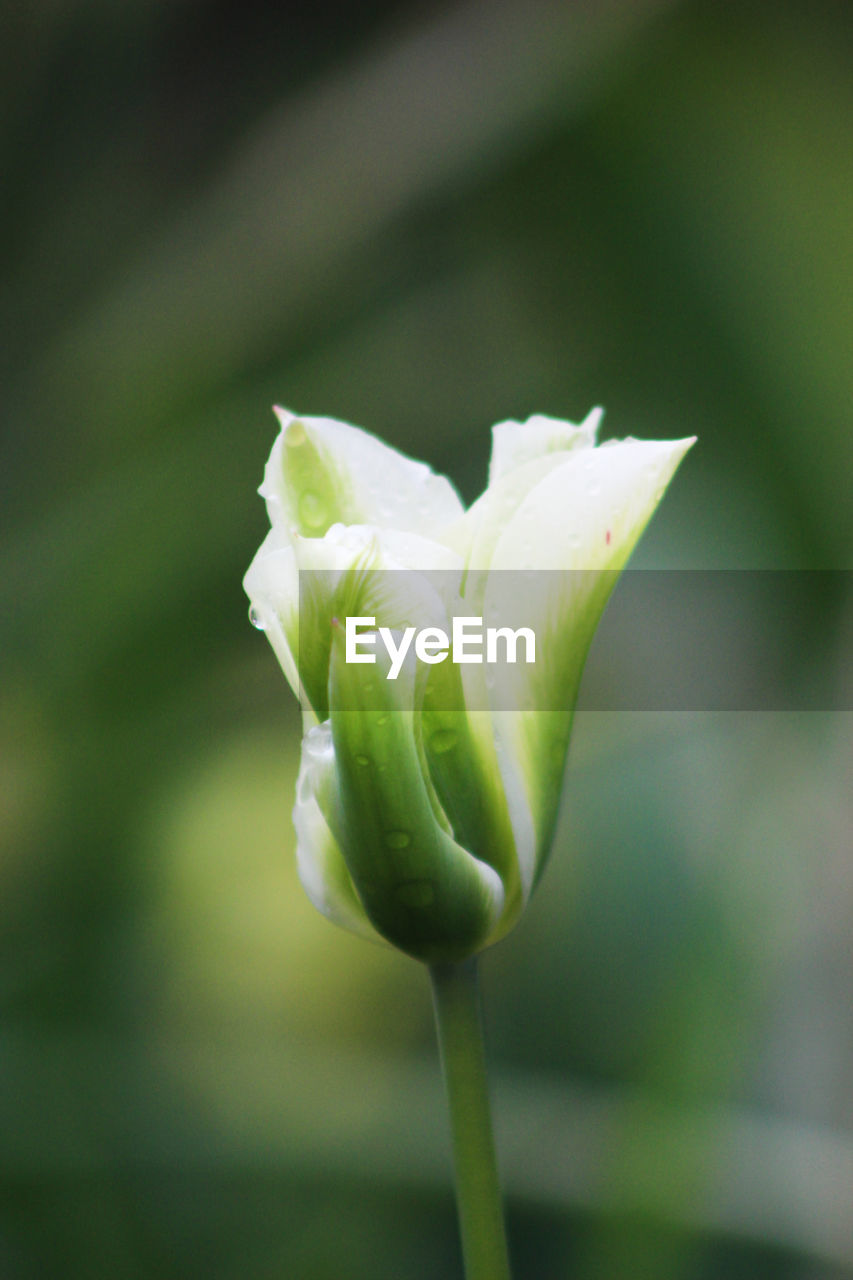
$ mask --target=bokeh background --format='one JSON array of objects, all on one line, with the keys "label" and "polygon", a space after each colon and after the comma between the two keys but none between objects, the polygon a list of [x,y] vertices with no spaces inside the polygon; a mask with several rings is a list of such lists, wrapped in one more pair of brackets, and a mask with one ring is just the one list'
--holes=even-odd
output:
[{"label": "bokeh background", "polygon": [[[266,527],[256,489],[275,430],[271,403],[357,422],[450,474],[468,501],[483,487],[492,422],[539,411],[576,419],[603,402],[608,435],[699,436],[634,563],[667,568],[849,570],[853,548],[853,24],[844,0],[456,0],[390,0],[300,8],[251,0],[6,0],[0,11],[3,335],[0,548],[0,1275],[11,1280],[50,1276],[327,1280],[460,1275],[447,1143],[426,979],[416,963],[343,934],[312,911],[295,880],[290,813],[300,734],[295,705],[266,643],[248,624],[240,579]],[[853,1275],[853,727],[849,705],[853,600],[841,574],[820,589],[797,669],[839,695],[820,711],[584,713],[578,717],[557,847],[540,893],[517,931],[484,959],[488,1033],[513,1256],[520,1277],[835,1280]]]}]

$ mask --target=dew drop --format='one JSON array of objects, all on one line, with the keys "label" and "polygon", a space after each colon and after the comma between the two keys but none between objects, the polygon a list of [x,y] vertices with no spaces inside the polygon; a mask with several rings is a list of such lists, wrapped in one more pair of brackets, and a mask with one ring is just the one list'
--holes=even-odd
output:
[{"label": "dew drop", "polygon": [[429,905],[434,901],[435,891],[432,883],[426,880],[415,880],[399,885],[395,891],[397,897],[401,904],[411,907],[424,907]]},{"label": "dew drop", "polygon": [[262,616],[255,606],[251,605],[248,612],[249,620],[252,626],[261,631],[265,631],[266,625]]},{"label": "dew drop", "polygon": [[385,833],[385,842],[388,847],[394,849],[400,849],[408,847],[411,843],[411,834],[404,830],[399,829],[389,831]]},{"label": "dew drop", "polygon": [[580,534],[574,533],[567,536],[567,542],[568,546],[574,549],[580,548],[582,544],[582,540]]},{"label": "dew drop", "polygon": [[288,427],[285,433],[285,443],[290,448],[294,448],[299,447],[305,443],[307,436],[304,426],[300,421],[294,420]]},{"label": "dew drop", "polygon": [[451,729],[438,729],[431,736],[429,740],[430,749],[437,754],[442,754],[452,749],[457,744],[457,733]]},{"label": "dew drop", "polygon": [[356,754],[354,758],[356,764],[361,767],[365,767],[369,765],[370,761],[368,756],[361,754]]},{"label": "dew drop", "polygon": [[326,505],[318,495],[311,491],[304,491],[299,500],[299,514],[301,522],[310,529],[321,529],[326,522],[327,516]]},{"label": "dew drop", "polygon": [[390,717],[388,713],[384,713],[377,715],[375,722],[377,726],[383,726],[389,722]]}]

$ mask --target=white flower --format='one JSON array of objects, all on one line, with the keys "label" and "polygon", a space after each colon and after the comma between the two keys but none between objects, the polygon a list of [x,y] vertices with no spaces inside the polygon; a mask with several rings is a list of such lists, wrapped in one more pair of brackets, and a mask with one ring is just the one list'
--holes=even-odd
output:
[{"label": "white flower", "polygon": [[[354,426],[277,411],[282,424],[261,487],[273,526],[244,579],[255,622],[265,630],[303,707],[306,730],[294,817],[301,879],[314,904],[332,919],[360,932],[380,936],[422,960],[458,959],[498,940],[517,920],[545,863],[553,834],[574,705],[585,656],[609,593],[692,439],[671,442],[615,441],[594,445],[600,410],[578,425],[541,416],[495,426],[488,488],[467,512],[449,482]],[[505,666],[500,691],[491,686],[483,666],[439,661],[421,669],[410,651],[393,682],[380,645],[373,663],[346,662],[344,619],[369,616],[396,638],[406,629],[448,623],[457,614],[500,620],[521,612],[537,636],[537,661]]]}]

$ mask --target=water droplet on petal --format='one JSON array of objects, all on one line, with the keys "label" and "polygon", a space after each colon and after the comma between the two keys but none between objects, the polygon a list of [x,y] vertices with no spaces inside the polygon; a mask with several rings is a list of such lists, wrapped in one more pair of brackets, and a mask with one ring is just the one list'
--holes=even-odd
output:
[{"label": "water droplet on petal", "polygon": [[407,831],[398,829],[389,831],[385,833],[385,843],[389,848],[398,849],[408,847],[411,843],[411,834]]},{"label": "water droplet on petal", "polygon": [[431,736],[429,740],[430,749],[437,754],[442,754],[452,749],[457,744],[457,733],[451,729],[438,729]]},{"label": "water droplet on petal", "polygon": [[429,905],[433,902],[435,895],[433,884],[426,880],[416,880],[399,885],[395,891],[397,898],[403,905],[411,907],[424,907]]},{"label": "water droplet on petal", "polygon": [[567,545],[574,549],[580,548],[582,544],[582,539],[580,535],[576,533],[573,533],[567,536]]},{"label": "water droplet on petal", "polygon": [[327,520],[326,504],[317,494],[311,491],[304,491],[299,500],[299,514],[301,522],[306,526],[312,529],[320,529],[326,524]]},{"label": "water droplet on petal", "polygon": [[266,624],[262,615],[257,609],[255,605],[251,605],[249,609],[249,620],[252,626],[261,631],[265,631]]},{"label": "water droplet on petal", "polygon": [[307,438],[307,434],[304,425],[299,420],[294,420],[289,425],[285,432],[285,444],[290,448],[295,448],[304,444]]},{"label": "water droplet on petal", "polygon": [[334,749],[330,722],[327,721],[313,727],[306,735],[303,741],[303,750],[306,758],[321,760],[325,760]]}]

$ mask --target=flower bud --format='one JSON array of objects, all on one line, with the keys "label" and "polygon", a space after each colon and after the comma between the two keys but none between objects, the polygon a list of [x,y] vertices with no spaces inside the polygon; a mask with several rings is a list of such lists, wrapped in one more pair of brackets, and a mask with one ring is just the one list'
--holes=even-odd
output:
[{"label": "flower bud", "polygon": [[[488,489],[467,512],[447,481],[353,426],[280,412],[282,426],[261,486],[273,527],[245,577],[254,619],[263,627],[304,710],[305,734],[294,816],[300,877],[315,906],[337,922],[430,962],[461,959],[496,941],[516,922],[540,874],[552,842],[575,699],[587,650],[611,589],[691,440],[663,442],[616,441],[595,447],[599,410],[577,425],[540,416],[495,427]],[[530,626],[486,629],[512,647],[499,689],[476,654],[467,653],[466,624],[521,616]],[[534,660],[515,662],[519,637],[536,643]]]}]

